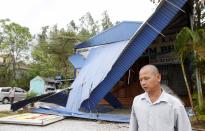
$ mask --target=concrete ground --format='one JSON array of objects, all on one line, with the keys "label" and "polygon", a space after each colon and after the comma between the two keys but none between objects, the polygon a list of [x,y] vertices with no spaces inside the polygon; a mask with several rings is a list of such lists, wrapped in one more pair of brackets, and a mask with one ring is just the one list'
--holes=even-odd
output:
[{"label": "concrete ground", "polygon": [[[127,123],[119,123],[100,121],[88,120],[84,119],[74,118],[67,118],[65,119],[60,121],[44,126],[36,126],[26,125],[8,124],[1,124],[0,122],[0,131],[10,131],[8,130],[15,131],[56,131],[128,131],[129,127],[129,124]],[[0,112],[3,111],[10,111],[10,104],[1,104],[0,102]],[[116,110],[111,113],[116,114],[127,114],[131,112],[128,110]],[[204,129],[201,130],[193,129],[193,131],[205,131]]]},{"label": "concrete ground", "polygon": [[[36,126],[26,125],[8,124],[1,124],[0,122],[0,131],[39,131],[78,131],[127,131],[128,129],[129,124],[127,123],[119,123],[100,121],[88,120],[84,119],[72,118],[67,118],[65,119],[60,121],[44,126]],[[10,111],[10,104],[1,104],[0,102],[0,112],[5,111]]]},{"label": "concrete ground", "polygon": [[4,104],[0,103],[0,112],[3,111],[10,111],[10,104]]},{"label": "concrete ground", "polygon": [[10,131],[8,130],[17,131],[127,131],[128,129],[128,124],[120,123],[112,123],[108,122],[96,121],[87,120],[79,119],[68,118],[51,124],[46,126],[34,126],[22,125],[4,124],[0,124],[0,131]]}]

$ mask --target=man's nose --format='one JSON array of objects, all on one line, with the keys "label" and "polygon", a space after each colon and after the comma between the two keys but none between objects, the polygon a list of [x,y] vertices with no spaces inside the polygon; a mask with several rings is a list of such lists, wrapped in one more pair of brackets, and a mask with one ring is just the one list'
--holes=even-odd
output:
[{"label": "man's nose", "polygon": [[146,84],[145,80],[141,80],[140,82],[142,86]]}]

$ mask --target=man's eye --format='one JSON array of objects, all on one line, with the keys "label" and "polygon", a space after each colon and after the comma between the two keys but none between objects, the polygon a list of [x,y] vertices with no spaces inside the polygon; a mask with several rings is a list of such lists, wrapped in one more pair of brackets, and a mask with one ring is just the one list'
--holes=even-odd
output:
[{"label": "man's eye", "polygon": [[147,80],[150,79],[148,78],[150,77],[147,77],[143,79]]},{"label": "man's eye", "polygon": [[139,81],[148,80],[150,78],[146,77],[145,78],[139,79]]}]

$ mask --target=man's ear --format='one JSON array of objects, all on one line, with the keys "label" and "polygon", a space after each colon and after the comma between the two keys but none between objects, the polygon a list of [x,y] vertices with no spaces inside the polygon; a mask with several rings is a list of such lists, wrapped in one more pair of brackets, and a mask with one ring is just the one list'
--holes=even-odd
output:
[{"label": "man's ear", "polygon": [[160,83],[161,81],[161,74],[157,74],[157,79]]}]

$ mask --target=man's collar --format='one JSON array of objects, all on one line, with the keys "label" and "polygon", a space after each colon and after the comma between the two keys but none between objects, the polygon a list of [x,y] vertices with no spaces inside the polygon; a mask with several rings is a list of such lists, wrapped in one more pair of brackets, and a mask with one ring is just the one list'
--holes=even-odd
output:
[{"label": "man's collar", "polygon": [[146,91],[143,95],[142,93],[141,100],[145,100],[150,103],[155,104],[162,102],[168,102],[168,97],[167,99],[166,93],[163,89],[162,92],[159,98],[158,99],[158,100],[153,103],[151,101],[147,92]]}]

